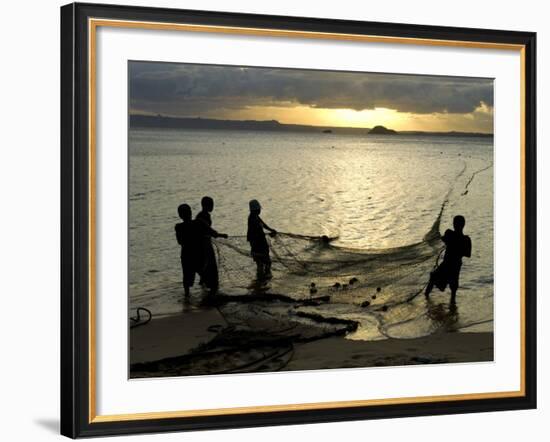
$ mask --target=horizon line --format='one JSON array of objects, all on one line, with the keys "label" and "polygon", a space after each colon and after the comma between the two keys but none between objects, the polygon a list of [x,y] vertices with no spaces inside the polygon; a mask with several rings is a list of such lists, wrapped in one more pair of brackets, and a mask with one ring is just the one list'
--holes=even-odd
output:
[{"label": "horizon line", "polygon": [[[129,116],[165,118],[185,120],[205,120],[223,122],[227,121],[231,122],[276,123],[282,126],[297,126],[324,129],[340,129],[363,130],[371,130],[375,127],[381,126],[387,129],[394,130],[390,127],[382,125],[374,125],[370,127],[344,126],[332,125],[317,125],[298,123],[283,123],[278,120],[274,119],[259,120],[249,119],[242,120],[238,119],[216,118],[197,116],[177,116],[161,114],[143,113],[135,113],[129,112]],[[447,131],[416,130],[410,129],[412,130],[395,130],[396,133],[408,133],[412,132],[419,133],[444,134],[452,133],[471,134],[482,134],[487,136],[490,135],[494,136],[494,132],[470,131],[451,130]]]}]

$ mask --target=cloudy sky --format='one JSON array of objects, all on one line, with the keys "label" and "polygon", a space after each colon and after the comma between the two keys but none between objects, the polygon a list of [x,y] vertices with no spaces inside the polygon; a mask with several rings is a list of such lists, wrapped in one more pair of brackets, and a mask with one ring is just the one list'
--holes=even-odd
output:
[{"label": "cloudy sky", "polygon": [[196,117],[241,120],[277,120],[282,123],[358,127],[371,127],[380,124],[397,130],[460,131],[493,132],[493,81],[489,79],[360,73],[302,70],[143,62],[129,62],[130,112],[134,114],[159,114],[167,116]]}]

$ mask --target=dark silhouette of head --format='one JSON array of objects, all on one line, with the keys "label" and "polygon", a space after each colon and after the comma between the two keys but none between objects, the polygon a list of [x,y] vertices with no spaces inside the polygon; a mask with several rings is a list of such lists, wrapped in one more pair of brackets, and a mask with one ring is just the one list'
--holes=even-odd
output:
[{"label": "dark silhouette of head", "polygon": [[203,210],[211,213],[214,207],[214,201],[212,198],[208,196],[204,196],[201,200],[201,206]]},{"label": "dark silhouette of head", "polygon": [[453,226],[456,232],[462,232],[465,225],[465,219],[462,215],[458,215],[454,217],[453,222]]},{"label": "dark silhouette of head", "polygon": [[178,206],[178,214],[183,221],[190,221],[192,218],[192,211],[189,205],[187,204],[182,204]]},{"label": "dark silhouette of head", "polygon": [[259,215],[261,212],[261,206],[258,200],[257,200],[254,199],[249,201],[249,208],[251,213]]}]

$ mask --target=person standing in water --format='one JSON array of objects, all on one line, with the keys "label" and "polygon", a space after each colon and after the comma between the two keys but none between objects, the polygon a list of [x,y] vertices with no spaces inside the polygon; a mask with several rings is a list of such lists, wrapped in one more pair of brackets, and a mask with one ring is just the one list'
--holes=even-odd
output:
[{"label": "person standing in water", "polygon": [[192,212],[190,206],[186,204],[181,204],[178,208],[178,213],[183,222],[175,225],[176,238],[178,243],[181,247],[180,257],[183,277],[183,283],[185,298],[189,297],[190,289],[194,284],[195,276],[196,271],[200,268],[200,264],[202,259],[199,241],[199,233],[197,230],[196,222],[192,220]]},{"label": "person standing in water", "polygon": [[273,236],[278,232],[270,227],[260,218],[261,208],[260,203],[254,199],[249,202],[250,213],[248,219],[247,241],[250,243],[251,249],[251,254],[257,266],[257,278],[259,281],[267,279],[271,277],[271,268],[270,249],[265,234],[264,229],[268,230]]},{"label": "person standing in water", "polygon": [[429,282],[425,291],[425,296],[429,297],[434,285],[443,292],[448,284],[451,291],[451,304],[456,306],[456,295],[459,284],[459,276],[462,264],[462,257],[470,257],[472,245],[470,237],[462,233],[465,225],[465,218],[461,215],[456,215],[453,220],[453,224],[454,230],[447,229],[441,240],[446,244],[445,254],[442,263],[431,273]]},{"label": "person standing in water", "polygon": [[201,231],[203,259],[202,265],[199,273],[201,280],[210,290],[210,296],[215,295],[219,287],[219,281],[217,264],[214,249],[212,243],[211,238],[228,238],[227,234],[220,233],[212,228],[212,220],[210,215],[214,208],[214,202],[212,198],[208,196],[204,196],[201,201],[202,210],[197,215],[195,219]]}]

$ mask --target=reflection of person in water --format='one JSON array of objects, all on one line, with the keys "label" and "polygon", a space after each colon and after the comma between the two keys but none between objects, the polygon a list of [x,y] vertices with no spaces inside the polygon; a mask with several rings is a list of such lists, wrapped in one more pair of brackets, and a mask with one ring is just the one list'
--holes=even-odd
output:
[{"label": "reflection of person in water", "polygon": [[268,230],[274,236],[277,232],[271,228],[260,218],[261,208],[260,203],[256,200],[250,200],[249,205],[250,213],[248,219],[247,241],[250,243],[251,249],[251,254],[257,266],[257,280],[263,280],[271,277],[271,263],[269,246],[265,234],[264,229]]},{"label": "reflection of person in water", "polygon": [[227,234],[219,233],[211,227],[212,225],[211,213],[214,208],[214,200],[210,197],[206,196],[201,199],[202,210],[197,215],[195,219],[199,227],[202,241],[203,258],[202,267],[199,273],[202,281],[210,291],[210,295],[214,295],[217,291],[219,286],[218,269],[213,246],[211,240],[212,237],[217,238],[228,238]]},{"label": "reflection of person in water", "polygon": [[453,222],[454,231],[449,229],[443,235],[442,240],[446,246],[445,254],[442,263],[431,273],[429,282],[426,288],[425,293],[426,297],[429,297],[434,285],[443,292],[448,284],[451,291],[451,304],[455,306],[456,300],[456,293],[459,286],[459,278],[462,262],[462,257],[471,257],[471,241],[469,236],[463,234],[463,229],[465,225],[465,218],[460,215],[454,217]]},{"label": "reflection of person in water", "polygon": [[190,289],[194,283],[196,271],[201,267],[200,264],[202,260],[201,246],[198,242],[198,235],[196,222],[192,220],[192,212],[190,206],[186,204],[181,204],[178,208],[178,213],[183,222],[179,223],[175,225],[176,236],[178,243],[181,247],[181,252],[180,257],[183,276],[183,284],[185,296],[189,297]]}]

